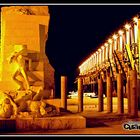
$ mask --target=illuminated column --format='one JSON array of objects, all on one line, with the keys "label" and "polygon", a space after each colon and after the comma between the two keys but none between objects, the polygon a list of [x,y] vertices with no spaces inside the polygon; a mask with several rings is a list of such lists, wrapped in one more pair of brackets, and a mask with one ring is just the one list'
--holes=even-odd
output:
[{"label": "illuminated column", "polygon": [[130,25],[128,24],[125,25],[126,33],[126,44],[130,45]]},{"label": "illuminated column", "polygon": [[113,51],[118,49],[117,46],[117,35],[113,35],[114,42],[113,40],[114,43],[113,50]]},{"label": "illuminated column", "polygon": [[89,59],[89,70],[90,70],[92,65],[91,60],[91,56]]},{"label": "illuminated column", "polygon": [[88,59],[89,71],[91,67],[90,63],[91,61],[90,60],[92,59],[88,58]]},{"label": "illuminated column", "polygon": [[94,58],[94,67],[93,67],[95,71],[96,69],[96,53],[93,54]]},{"label": "illuminated column", "polygon": [[112,46],[113,48],[112,44],[112,40],[110,39],[108,40],[109,44],[109,57],[111,60],[112,56]]},{"label": "illuminated column", "polygon": [[87,61],[86,66],[87,64],[86,71],[90,70],[89,69],[89,62],[87,58],[86,63]]},{"label": "illuminated column", "polygon": [[103,81],[101,77],[100,78],[99,80],[98,78],[98,109],[99,113],[101,111],[103,111]]},{"label": "illuminated column", "polygon": [[96,63],[96,53],[93,54],[94,65],[93,65],[95,69]]},{"label": "illuminated column", "polygon": [[61,76],[61,107],[65,109],[67,109],[67,77],[65,76]]},{"label": "illuminated column", "polygon": [[96,51],[96,62],[98,68],[99,59],[98,52],[99,51]]},{"label": "illuminated column", "polygon": [[90,59],[88,57],[88,72],[90,69]]},{"label": "illuminated column", "polygon": [[134,28],[133,25],[130,29],[130,44],[134,43]]},{"label": "illuminated column", "polygon": [[93,54],[95,55],[95,66],[97,66],[97,53]]},{"label": "illuminated column", "polygon": [[95,65],[95,58],[94,54],[92,55],[93,59],[93,67],[92,65],[94,71]]},{"label": "illuminated column", "polygon": [[82,70],[80,66],[79,71],[80,69],[80,74],[82,74]]},{"label": "illuminated column", "polygon": [[90,58],[90,71],[92,68],[92,55]]},{"label": "illuminated column", "polygon": [[105,59],[105,50],[104,46],[101,47],[102,51],[102,63],[104,63]]},{"label": "illuminated column", "polygon": [[108,50],[108,45],[109,44],[105,43],[105,48],[106,52],[105,50],[106,54],[106,58],[105,56],[107,62],[108,60],[108,54],[109,48]]},{"label": "illuminated column", "polygon": [[101,59],[102,55],[101,54],[101,49],[98,49],[98,53],[99,57],[98,55],[99,59],[99,65],[101,65],[102,61],[101,62],[102,57]]},{"label": "illuminated column", "polygon": [[118,114],[120,114],[124,113],[124,109],[123,100],[123,87],[122,78],[122,74],[120,73],[118,74],[117,75],[117,89],[118,103]]},{"label": "illuminated column", "polygon": [[94,55],[92,55],[92,70],[94,67]]},{"label": "illuminated column", "polygon": [[119,30],[118,34],[119,32],[119,46],[118,50],[122,52],[123,50],[123,31],[121,30]]},{"label": "illuminated column", "polygon": [[85,70],[85,63],[84,61],[83,66],[82,74],[84,74]]},{"label": "illuminated column", "polygon": [[84,72],[84,63],[81,63],[83,64],[79,66],[81,76]]},{"label": "illuminated column", "polygon": [[83,76],[84,69],[84,65],[82,63],[81,73]]},{"label": "illuminated column", "polygon": [[130,116],[133,117],[138,117],[138,100],[137,85],[137,71],[135,70],[131,70],[130,73],[130,86],[131,84],[130,88],[130,92],[131,106],[131,112]]},{"label": "illuminated column", "polygon": [[85,75],[87,73],[88,67],[88,63],[86,59],[85,64]]},{"label": "illuminated column", "polygon": [[81,70],[82,66],[79,66],[80,74],[82,73],[82,68]]},{"label": "illuminated column", "polygon": [[134,43],[137,43],[138,41],[138,18],[136,17],[134,17],[133,21],[134,19]]},{"label": "illuminated column", "polygon": [[89,59],[89,71],[91,68],[91,56]]},{"label": "illuminated column", "polygon": [[83,79],[82,78],[78,78],[78,112],[82,112],[83,110]]},{"label": "illuminated column", "polygon": [[85,64],[84,69],[85,69],[84,74],[86,74],[87,70],[87,59],[85,63],[84,66]]}]

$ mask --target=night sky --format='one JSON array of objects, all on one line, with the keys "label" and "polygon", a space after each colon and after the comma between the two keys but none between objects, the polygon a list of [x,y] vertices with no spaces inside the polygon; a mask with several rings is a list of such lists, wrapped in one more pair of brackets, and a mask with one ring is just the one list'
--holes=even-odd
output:
[{"label": "night sky", "polygon": [[50,62],[54,67],[56,72],[55,76],[56,80],[56,86],[57,94],[59,94],[60,88],[60,75],[64,75],[68,76],[68,90],[73,89],[73,84],[75,77],[78,73],[77,69],[81,62],[106,41],[110,35],[119,30],[125,23],[131,19],[140,12],[140,5],[84,5],[49,5],[50,18],[50,22],[49,26],[48,39],[46,45],[46,52],[49,58]]}]

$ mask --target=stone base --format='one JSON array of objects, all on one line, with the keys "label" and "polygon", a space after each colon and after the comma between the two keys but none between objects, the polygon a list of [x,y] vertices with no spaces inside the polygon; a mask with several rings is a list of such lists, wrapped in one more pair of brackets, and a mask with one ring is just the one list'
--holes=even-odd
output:
[{"label": "stone base", "polygon": [[23,132],[38,130],[52,130],[69,129],[77,129],[86,128],[86,118],[83,117],[78,115],[66,115],[64,116],[53,117],[39,118],[19,118],[15,120],[13,119],[0,119],[0,132],[8,132],[25,131]]},{"label": "stone base", "polygon": [[42,130],[49,130],[66,129],[77,129],[86,128],[86,119],[84,117],[76,115],[70,115],[66,116],[51,117],[41,118],[21,118],[16,120],[16,130],[19,131],[25,131]]}]

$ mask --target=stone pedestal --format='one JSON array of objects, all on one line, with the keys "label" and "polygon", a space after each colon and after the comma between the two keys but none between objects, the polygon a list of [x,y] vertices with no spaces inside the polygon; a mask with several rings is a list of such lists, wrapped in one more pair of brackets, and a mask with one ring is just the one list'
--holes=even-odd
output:
[{"label": "stone pedestal", "polygon": [[41,118],[34,118],[36,119],[31,118],[27,118],[17,119],[16,122],[16,130],[19,131],[25,131],[42,130],[50,130],[67,129],[79,129],[86,128],[86,119],[84,117],[76,115],[68,115],[64,116],[53,117]]}]

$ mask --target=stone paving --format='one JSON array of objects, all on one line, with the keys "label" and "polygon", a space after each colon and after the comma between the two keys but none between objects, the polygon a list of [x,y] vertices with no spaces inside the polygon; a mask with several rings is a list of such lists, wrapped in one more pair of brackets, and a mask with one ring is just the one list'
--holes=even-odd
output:
[{"label": "stone paving", "polygon": [[[70,102],[68,102],[68,110],[69,108],[71,112],[72,110],[73,115],[80,115],[85,117],[86,119],[86,128],[80,129],[76,129],[58,130],[45,130],[25,132],[7,133],[6,134],[10,136],[10,134],[17,136],[23,135],[24,136],[42,136],[46,137],[57,136],[86,136],[84,137],[91,136],[116,136],[138,136],[140,133],[140,129],[131,130],[125,129],[124,128],[124,123],[125,123],[129,124],[131,120],[132,123],[140,125],[140,118],[137,118],[133,119],[129,117],[127,113],[127,109],[125,107],[125,113],[122,115],[118,115],[116,109],[116,101],[115,100],[114,107],[115,105],[113,113],[107,113],[106,110],[106,106],[105,109],[103,112],[99,112],[97,111],[98,105],[95,103],[97,103],[97,99],[95,100],[94,98],[94,104],[85,104],[84,107],[85,110],[81,113],[77,113],[77,105],[75,104],[70,104]],[[140,117],[140,113],[139,111],[139,115]]]}]

